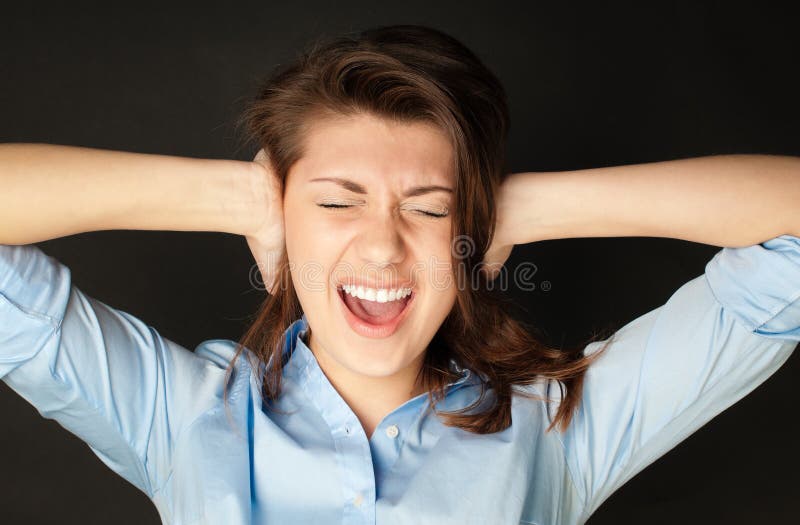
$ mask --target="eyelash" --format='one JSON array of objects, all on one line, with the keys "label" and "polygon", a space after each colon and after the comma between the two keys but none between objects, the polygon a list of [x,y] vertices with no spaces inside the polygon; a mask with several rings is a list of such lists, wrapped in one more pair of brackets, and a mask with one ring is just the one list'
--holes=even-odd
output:
[{"label": "eyelash", "polygon": [[[335,209],[349,208],[353,205],[332,204],[319,204],[317,205],[324,208]],[[447,213],[442,214],[438,214],[421,210],[415,210],[424,215],[434,218],[443,218],[447,216]]]}]

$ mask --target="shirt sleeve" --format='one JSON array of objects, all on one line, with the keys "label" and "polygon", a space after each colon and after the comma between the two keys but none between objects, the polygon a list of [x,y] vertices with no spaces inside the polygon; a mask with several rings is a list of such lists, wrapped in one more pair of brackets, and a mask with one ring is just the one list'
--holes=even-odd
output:
[{"label": "shirt sleeve", "polygon": [[[800,239],[790,235],[782,235],[756,245],[721,249],[706,265],[704,274],[685,283],[661,306],[628,323],[614,334],[605,352],[587,369],[581,402],[569,427],[561,435],[568,467],[584,506],[583,519],[587,518],[619,487],[720,413],[748,394],[768,378],[788,359],[800,340]],[[585,354],[600,350],[607,340],[587,344]]]},{"label": "shirt sleeve", "polygon": [[135,317],[87,296],[71,283],[71,274],[68,268],[33,245],[0,245],[0,377],[9,387],[34,406],[43,417],[54,420],[86,443],[97,457],[115,472],[151,497],[169,476],[173,449],[182,428],[219,398],[226,367],[205,359],[163,337],[154,329]]}]

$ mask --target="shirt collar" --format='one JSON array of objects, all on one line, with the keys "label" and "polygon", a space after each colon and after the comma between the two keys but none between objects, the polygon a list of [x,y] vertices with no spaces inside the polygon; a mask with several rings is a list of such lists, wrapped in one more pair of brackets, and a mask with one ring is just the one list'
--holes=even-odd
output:
[{"label": "shirt collar", "polygon": [[[305,312],[301,317],[292,323],[284,333],[283,365],[285,374],[296,379],[299,373],[307,369],[314,374],[320,374],[324,376],[314,355],[303,339],[308,333],[308,322]],[[451,358],[450,369],[459,375],[458,379],[446,384],[446,394],[465,384],[474,375],[471,370],[460,366]]]},{"label": "shirt collar", "polygon": [[[352,410],[336,390],[322,371],[313,353],[303,340],[308,332],[308,322],[304,313],[301,318],[295,321],[285,332],[285,345],[283,353],[283,372],[285,378],[297,384],[302,392],[308,397],[328,424],[334,438],[342,438],[354,429],[361,426]],[[370,443],[380,446],[380,435],[391,426],[396,426],[405,434],[419,418],[429,398],[427,392],[408,400],[385,416],[370,439]],[[469,370],[458,366],[451,359],[451,369],[459,375],[458,379],[447,384],[444,391],[446,400],[455,391],[465,386],[476,383],[480,378]],[[404,440],[394,440],[396,447]]]}]

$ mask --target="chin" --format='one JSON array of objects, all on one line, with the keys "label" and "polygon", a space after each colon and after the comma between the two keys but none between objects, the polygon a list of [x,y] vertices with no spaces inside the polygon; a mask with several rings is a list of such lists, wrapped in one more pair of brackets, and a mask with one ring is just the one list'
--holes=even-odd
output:
[{"label": "chin", "polygon": [[339,360],[341,364],[353,372],[364,376],[375,377],[386,377],[391,376],[408,367],[414,358],[403,359],[396,355],[376,355],[374,346],[363,345],[359,351],[349,352],[346,361]]}]

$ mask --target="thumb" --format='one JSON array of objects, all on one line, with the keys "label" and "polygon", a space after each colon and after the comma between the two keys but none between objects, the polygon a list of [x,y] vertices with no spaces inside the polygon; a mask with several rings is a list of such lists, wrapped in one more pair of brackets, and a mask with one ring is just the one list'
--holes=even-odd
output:
[{"label": "thumb", "polygon": [[491,281],[495,279],[501,272],[502,268],[512,252],[513,245],[502,246],[485,254],[481,266],[480,271]]}]

